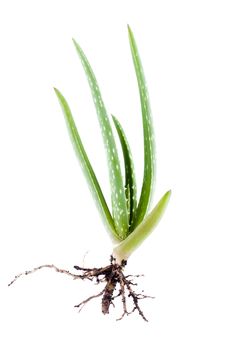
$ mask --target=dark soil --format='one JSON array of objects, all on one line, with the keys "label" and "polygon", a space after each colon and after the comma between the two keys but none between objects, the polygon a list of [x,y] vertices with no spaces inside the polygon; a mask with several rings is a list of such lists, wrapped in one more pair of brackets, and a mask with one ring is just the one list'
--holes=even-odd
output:
[{"label": "dark soil", "polygon": [[[139,305],[139,300],[147,298],[153,298],[151,297],[134,291],[133,287],[138,285],[134,281],[135,278],[140,277],[140,275],[125,275],[124,270],[127,262],[123,260],[121,264],[116,263],[113,257],[111,257],[110,264],[102,268],[85,268],[78,266],[73,267],[82,274],[76,274],[72,273],[67,270],[57,268],[55,265],[42,265],[28,271],[26,271],[18,275],[10,282],[8,286],[11,286],[19,277],[33,273],[43,268],[49,268],[53,269],[57,272],[65,274],[75,279],[89,280],[97,283],[98,284],[104,283],[104,287],[99,294],[92,295],[77,305],[75,307],[80,309],[90,301],[95,298],[101,297],[101,306],[103,314],[109,314],[110,308],[111,306],[115,306],[113,301],[120,296],[123,310],[122,315],[116,320],[121,320],[125,316],[137,311],[142,318],[146,321],[148,321],[145,316]],[[130,311],[128,311],[128,302],[130,298],[132,306]]]}]

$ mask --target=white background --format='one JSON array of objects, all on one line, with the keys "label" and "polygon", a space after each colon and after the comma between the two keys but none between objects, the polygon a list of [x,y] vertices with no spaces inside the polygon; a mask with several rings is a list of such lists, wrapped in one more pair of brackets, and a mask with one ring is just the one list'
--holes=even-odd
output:
[{"label": "white background", "polygon": [[[0,315],[1,325],[0,348],[4,350],[23,349],[116,349],[120,348],[175,349],[232,349],[232,306],[231,296],[232,244],[231,172],[232,64],[231,36],[232,32],[232,14],[231,1],[184,0],[134,1],[48,1],[1,1],[0,6],[0,222]],[[109,193],[105,156],[97,120],[84,74],[71,41],[72,36],[81,44],[95,70],[107,108],[119,118],[127,132],[135,160],[139,189],[141,185],[143,155],[139,100],[127,36],[126,23],[132,26],[140,51],[149,88],[154,118],[157,149],[157,178],[154,204],[167,189],[173,189],[172,197],[165,216],[157,229],[129,261],[128,272],[146,274],[140,281],[140,287],[157,298],[144,301],[142,307],[149,320],[147,325],[136,313],[120,322],[114,321],[121,314],[121,305],[117,304],[110,316],[103,316],[100,311],[100,301],[94,300],[79,313],[72,306],[98,290],[98,286],[71,280],[52,271],[45,271],[23,278],[10,288],[6,285],[16,273],[43,263],[52,263],[70,270],[74,264],[89,266],[107,264],[112,248],[72,149],[59,105],[52,88],[56,86],[62,91],[70,103],[86,148],[108,199]]]}]

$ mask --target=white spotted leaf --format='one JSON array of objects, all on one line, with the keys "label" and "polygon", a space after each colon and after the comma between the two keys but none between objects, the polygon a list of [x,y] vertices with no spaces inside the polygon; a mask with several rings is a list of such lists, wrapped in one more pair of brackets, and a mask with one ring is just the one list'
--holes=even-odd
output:
[{"label": "white spotted leaf", "polygon": [[141,61],[139,55],[137,47],[134,36],[129,26],[128,25],[128,30],[130,46],[135,70],[136,74],[139,91],[143,125],[144,149],[144,166],[143,183],[137,210],[136,215],[136,219],[134,223],[134,228],[139,225],[142,221],[148,210],[151,199],[153,187],[154,179],[155,160],[154,151],[154,141],[151,110],[149,99],[145,78]]},{"label": "white spotted leaf", "polygon": [[96,78],[90,65],[84,53],[81,48],[73,38],[74,44],[77,52],[80,58],[81,62],[86,74],[92,95],[98,117],[106,150],[107,154],[109,173],[111,189],[112,212],[113,216],[114,224],[115,228],[118,238],[122,240],[126,238],[129,228],[129,220],[123,181],[118,154],[109,118],[104,104],[102,98]]},{"label": "white spotted leaf", "polygon": [[116,117],[112,115],[113,121],[118,134],[122,149],[124,159],[125,175],[125,190],[127,202],[127,205],[129,213],[129,224],[132,228],[136,213],[137,201],[136,194],[137,196],[136,189],[136,181],[135,177],[134,164],[129,144],[127,138],[123,129],[120,123]]}]

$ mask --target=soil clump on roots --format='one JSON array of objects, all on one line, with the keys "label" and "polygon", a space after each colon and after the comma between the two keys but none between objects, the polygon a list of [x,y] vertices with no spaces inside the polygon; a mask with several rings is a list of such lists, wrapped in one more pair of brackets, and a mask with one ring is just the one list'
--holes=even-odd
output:
[{"label": "soil clump on roots", "polygon": [[[125,316],[137,311],[144,321],[148,321],[139,305],[139,300],[147,298],[153,298],[142,293],[138,293],[134,291],[133,287],[138,285],[134,281],[134,279],[142,275],[124,275],[124,269],[127,263],[124,259],[119,265],[111,255],[110,264],[101,268],[86,268],[75,265],[74,268],[81,273],[77,274],[72,273],[67,270],[58,268],[54,265],[42,265],[30,270],[21,273],[14,278],[7,286],[11,286],[16,280],[24,275],[28,275],[44,268],[49,268],[54,269],[57,273],[62,273],[71,277],[75,280],[77,279],[93,281],[97,284],[104,284],[104,287],[98,294],[92,295],[75,306],[77,308],[81,311],[84,305],[93,299],[101,297],[101,308],[103,314],[109,314],[111,306],[115,306],[114,301],[118,296],[121,300],[123,311],[121,316],[116,320],[121,320]],[[128,311],[128,300],[131,299],[132,309]]]}]

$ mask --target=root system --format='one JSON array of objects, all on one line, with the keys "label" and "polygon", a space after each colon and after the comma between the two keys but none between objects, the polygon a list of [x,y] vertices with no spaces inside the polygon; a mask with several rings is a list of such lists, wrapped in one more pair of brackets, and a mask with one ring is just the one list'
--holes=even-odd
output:
[{"label": "root system", "polygon": [[[10,286],[19,278],[24,275],[28,275],[44,268],[49,268],[54,269],[57,273],[62,273],[71,277],[75,280],[76,279],[88,280],[94,282],[97,284],[104,284],[104,288],[99,293],[92,295],[75,306],[80,310],[90,301],[95,298],[101,297],[101,308],[103,314],[109,314],[111,306],[114,306],[114,300],[117,298],[121,298],[122,307],[123,311],[121,315],[117,320],[121,320],[125,316],[137,311],[144,321],[148,321],[140,307],[139,302],[142,299],[149,298],[153,298],[142,293],[138,293],[134,291],[133,287],[138,285],[134,281],[135,278],[140,277],[140,275],[125,275],[124,270],[127,262],[123,260],[121,264],[116,263],[113,257],[111,257],[110,264],[105,267],[99,268],[86,268],[78,266],[74,266],[75,269],[81,273],[77,274],[72,273],[67,270],[58,268],[54,265],[42,265],[19,274],[7,285]],[[130,312],[128,309],[128,304],[130,298],[132,306]]]}]

